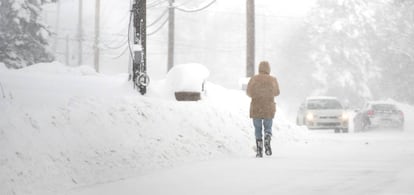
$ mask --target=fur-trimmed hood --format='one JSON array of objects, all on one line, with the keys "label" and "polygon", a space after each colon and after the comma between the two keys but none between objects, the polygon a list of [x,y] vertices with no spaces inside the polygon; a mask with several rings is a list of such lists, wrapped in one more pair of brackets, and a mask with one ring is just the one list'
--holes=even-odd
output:
[{"label": "fur-trimmed hood", "polygon": [[271,71],[269,63],[266,61],[262,61],[259,65],[259,73],[262,74],[267,74],[269,75]]}]

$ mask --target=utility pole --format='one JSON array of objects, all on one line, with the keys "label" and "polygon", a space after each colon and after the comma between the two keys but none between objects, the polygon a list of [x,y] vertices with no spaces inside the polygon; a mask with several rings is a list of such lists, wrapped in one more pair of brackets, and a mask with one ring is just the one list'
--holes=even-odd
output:
[{"label": "utility pole", "polygon": [[246,24],[247,38],[246,36],[247,41],[246,60],[246,77],[251,77],[254,75],[255,69],[254,71],[255,55],[255,11],[254,0],[247,0],[246,5],[246,14],[247,12]]},{"label": "utility pole", "polygon": [[147,92],[147,87],[149,84],[149,77],[146,72],[147,68],[146,51],[147,53],[146,42],[146,0],[135,0],[131,11],[133,15],[134,36],[133,55],[132,79],[134,84],[134,88],[138,88],[140,93],[143,95]]},{"label": "utility pole", "polygon": [[174,33],[175,23],[174,25],[175,15],[174,0],[169,0],[169,13],[168,24],[169,22],[168,31],[168,56],[167,67],[167,71],[169,71],[174,65]]},{"label": "utility pole", "polygon": [[82,57],[83,51],[82,44],[83,34],[82,23],[83,15],[82,17],[83,7],[83,0],[79,0],[79,5],[78,12],[79,10],[78,21],[78,39],[79,43],[78,54],[78,65],[82,65],[83,61],[82,62],[83,55]]},{"label": "utility pole", "polygon": [[95,33],[94,48],[95,50],[94,55],[94,59],[95,71],[98,72],[99,72],[99,64],[100,50],[99,46],[100,32],[100,0],[96,0],[95,6],[96,4],[95,11]]}]

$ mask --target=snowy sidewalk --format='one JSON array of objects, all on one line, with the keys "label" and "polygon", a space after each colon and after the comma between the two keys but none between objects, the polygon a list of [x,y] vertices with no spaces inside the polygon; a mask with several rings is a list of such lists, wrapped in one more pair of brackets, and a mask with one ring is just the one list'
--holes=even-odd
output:
[{"label": "snowy sidewalk", "polygon": [[414,194],[414,189],[411,185],[414,181],[414,143],[413,134],[392,132],[375,132],[355,134],[335,134],[326,132],[314,132],[308,143],[290,143],[282,144],[274,143],[274,156],[256,159],[252,151],[251,156],[243,158],[224,159],[202,162],[163,171],[155,172],[151,174],[131,179],[74,190],[68,194],[72,195],[115,194],[181,194],[236,194],[240,195],[265,194],[394,194]]}]

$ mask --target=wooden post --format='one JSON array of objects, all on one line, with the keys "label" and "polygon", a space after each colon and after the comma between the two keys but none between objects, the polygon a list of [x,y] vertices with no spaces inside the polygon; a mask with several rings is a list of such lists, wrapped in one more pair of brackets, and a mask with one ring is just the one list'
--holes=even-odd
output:
[{"label": "wooden post", "polygon": [[175,8],[173,6],[174,0],[169,0],[169,16],[168,23],[169,21],[168,32],[168,56],[167,67],[167,71],[169,71],[174,65],[174,31],[175,26],[174,22],[175,18],[175,14],[174,12]]},{"label": "wooden post", "polygon": [[247,38],[246,36],[247,41],[246,58],[246,77],[252,77],[254,74],[255,70],[254,66],[255,60],[255,15],[254,0],[247,0],[246,13],[247,13],[246,24]]}]

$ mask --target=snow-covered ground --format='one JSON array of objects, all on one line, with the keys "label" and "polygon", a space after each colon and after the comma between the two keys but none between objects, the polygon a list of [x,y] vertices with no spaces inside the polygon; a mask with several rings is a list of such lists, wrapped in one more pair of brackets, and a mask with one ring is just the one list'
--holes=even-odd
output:
[{"label": "snow-covered ground", "polygon": [[398,103],[405,113],[406,132],[376,131],[363,133],[335,134],[331,131],[308,131],[288,121],[283,109],[279,108],[274,123],[273,156],[260,159],[254,157],[253,127],[248,116],[249,100],[242,91],[226,89],[208,82],[202,100],[197,102],[176,102],[168,91],[177,86],[169,84],[180,76],[169,75],[165,80],[152,82],[147,95],[143,96],[133,89],[126,75],[109,76],[95,73],[90,67],[67,67],[58,63],[33,65],[20,70],[8,70],[0,67],[0,194],[170,194],[365,194],[414,194],[414,137],[413,128],[414,107]]},{"label": "snow-covered ground", "polygon": [[[165,84],[178,77],[173,75],[162,81],[153,81],[147,96],[142,96],[134,89],[128,79],[128,75],[107,76],[95,73],[90,67],[85,66],[74,68],[57,63],[35,65],[19,70],[0,69],[0,194],[51,194],[62,193],[76,188],[138,176],[162,169],[202,160],[241,156],[253,156],[252,124],[248,116],[249,100],[242,91],[228,90],[211,83],[207,83],[203,100],[196,102],[178,102],[172,99],[170,94],[164,94],[163,90],[170,90],[176,86]],[[275,129],[285,129],[279,136],[289,141],[299,140],[306,135],[301,128],[295,128],[280,117]]]}]

